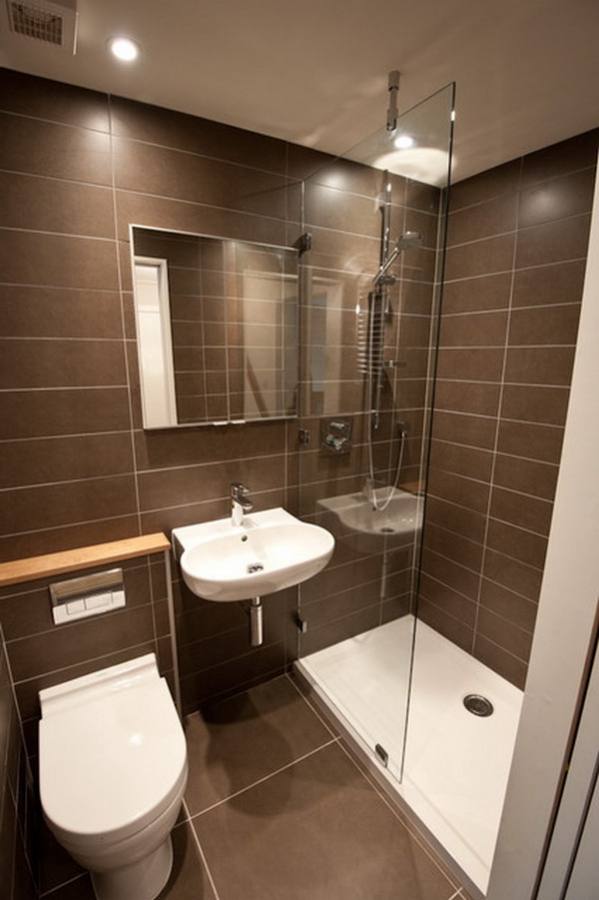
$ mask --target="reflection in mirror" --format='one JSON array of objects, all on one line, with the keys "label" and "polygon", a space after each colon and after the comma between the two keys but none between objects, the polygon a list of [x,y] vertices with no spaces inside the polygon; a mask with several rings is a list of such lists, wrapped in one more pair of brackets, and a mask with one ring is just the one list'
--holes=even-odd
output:
[{"label": "reflection in mirror", "polygon": [[298,367],[298,254],[296,249],[131,226],[132,260],[144,429],[174,427],[178,426],[297,416]]}]

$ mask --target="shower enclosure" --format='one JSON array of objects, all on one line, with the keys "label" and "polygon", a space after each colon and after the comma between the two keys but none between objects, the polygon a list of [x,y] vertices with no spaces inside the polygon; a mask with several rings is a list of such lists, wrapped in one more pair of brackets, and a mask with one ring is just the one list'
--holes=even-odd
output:
[{"label": "shower enclosure", "polygon": [[[508,684],[493,683],[491,692],[500,709],[482,739],[473,724],[479,717],[469,714],[460,701],[472,684],[483,694],[485,668],[418,618],[418,591],[441,296],[454,112],[454,88],[451,84],[399,117],[394,114],[395,82],[391,78],[388,123],[338,159],[306,150],[296,162],[301,171],[303,252],[301,258],[302,331],[300,444],[297,456],[297,506],[301,517],[327,527],[337,538],[333,561],[320,575],[300,586],[298,610],[299,646],[297,670],[335,714],[428,831],[465,872],[474,888],[485,891],[511,753],[495,750],[513,739],[518,717],[504,714],[504,708],[519,708]],[[502,758],[489,779],[484,761],[468,760],[469,746],[488,752]]]}]

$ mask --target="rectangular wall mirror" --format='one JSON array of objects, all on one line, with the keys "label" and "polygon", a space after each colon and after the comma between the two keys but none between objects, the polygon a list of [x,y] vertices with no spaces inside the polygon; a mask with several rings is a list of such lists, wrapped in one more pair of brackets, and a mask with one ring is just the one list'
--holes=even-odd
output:
[{"label": "rectangular wall mirror", "polygon": [[200,235],[167,231],[132,225],[130,229],[135,310],[144,428],[148,429],[293,417],[297,415],[299,318],[298,253],[296,249]]}]

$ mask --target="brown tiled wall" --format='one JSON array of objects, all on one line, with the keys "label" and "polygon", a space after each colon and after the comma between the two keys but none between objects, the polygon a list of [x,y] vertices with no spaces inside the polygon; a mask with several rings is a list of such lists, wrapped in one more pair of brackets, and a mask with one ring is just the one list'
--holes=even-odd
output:
[{"label": "brown tiled wall", "polygon": [[[240,479],[250,486],[257,509],[286,504],[286,423],[143,432],[141,418],[128,237],[129,222],[284,245],[296,238],[299,207],[288,196],[286,143],[176,113],[5,70],[0,71],[0,337],[0,560],[6,560],[155,531],[227,515],[229,482]],[[128,603],[126,610],[60,628],[52,626],[46,583],[24,585],[0,595],[0,611],[30,749],[35,750],[38,688],[156,649],[164,672],[170,669],[163,566],[159,558],[126,565]],[[175,580],[183,697],[186,709],[195,708],[201,700],[282,670],[287,663],[292,594],[268,599],[263,648],[250,651],[245,612],[235,604],[221,605],[198,601]]]},{"label": "brown tiled wall", "polygon": [[[153,107],[3,70],[0,122],[0,344],[0,559],[4,560],[161,530],[227,515],[229,482],[240,479],[249,485],[257,509],[279,505],[313,516],[317,498],[354,489],[364,481],[362,377],[356,378],[357,300],[377,262],[379,221],[372,199],[380,189],[380,172],[338,162],[329,172],[343,177],[333,190],[321,165],[330,158],[270,138]],[[300,232],[302,194],[297,183],[318,169],[321,174],[307,185],[304,218],[315,239],[304,274],[336,279],[339,333],[322,335],[322,308],[310,303],[302,324],[314,337],[303,360],[305,387],[311,384],[318,355],[326,354],[327,387],[305,390],[302,425],[324,412],[356,415],[356,452],[349,458],[332,459],[318,449],[318,422],[313,423],[314,441],[298,466],[297,422],[146,432],[142,429],[127,226],[131,223],[291,246]],[[127,610],[59,629],[51,626],[46,584],[10,589],[0,603],[27,735],[34,751],[38,688],[156,647],[164,651],[168,628],[151,604],[164,600],[164,575],[159,561],[134,567],[136,583]],[[205,699],[279,672],[297,654],[296,590],[267,599],[264,647],[249,650],[245,610],[235,604],[209,604],[192,596],[174,575],[183,701],[188,710]],[[426,350],[437,192],[399,179],[394,190],[395,225],[425,230],[428,247],[413,260],[395,300],[411,315],[401,330],[390,327],[387,354],[395,359],[400,344],[414,379],[405,416],[413,426],[405,477],[417,474]],[[326,591],[336,599],[318,606],[321,626],[359,611],[361,627],[372,620],[372,582],[380,583],[381,552],[360,554],[359,574],[368,590],[348,592],[355,552],[349,543],[340,541]],[[405,606],[411,572],[402,552],[389,559],[385,615]],[[382,478],[389,470],[393,413],[388,395],[376,466]],[[311,639],[316,647],[326,635],[314,626]]]},{"label": "brown tiled wall", "polygon": [[599,133],[593,131],[457,183],[452,189],[436,390],[419,611],[423,619],[517,685],[524,684],[533,632],[558,470],[574,354],[586,257]]},{"label": "brown tiled wall", "polygon": [[0,891],[6,900],[35,900],[37,896],[37,855],[35,851],[36,829],[36,812],[33,779],[24,745],[16,704],[14,700],[10,674],[2,629],[0,627]]}]

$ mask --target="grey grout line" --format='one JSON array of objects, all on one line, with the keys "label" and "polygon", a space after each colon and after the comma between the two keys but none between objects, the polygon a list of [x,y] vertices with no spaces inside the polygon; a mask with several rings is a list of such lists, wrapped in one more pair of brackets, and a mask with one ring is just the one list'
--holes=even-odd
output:
[{"label": "grey grout line", "polygon": [[499,232],[462,242],[450,244],[446,247],[448,252],[468,246],[504,237],[515,236],[521,233],[536,228],[540,228],[564,222],[568,222],[575,219],[590,218],[593,209],[589,209],[586,211],[546,221],[522,226],[518,224],[518,209],[516,212],[516,224],[514,228],[503,232]]},{"label": "grey grout line", "polygon": [[[532,564],[524,562],[502,551],[491,548],[494,553],[518,563],[523,566],[534,571],[534,572],[542,574],[543,571],[543,567],[539,567]],[[462,534],[433,521],[429,523],[435,527],[468,541],[469,543],[473,543],[482,548],[482,542],[466,537]]]},{"label": "grey grout line", "polygon": [[[508,422],[520,425],[529,425],[547,428],[557,429],[563,432],[565,426],[547,422],[514,418],[501,415],[500,418],[502,422]],[[479,418],[481,419],[495,421],[498,416],[463,410],[444,408],[436,408],[436,411],[449,415],[464,416],[471,418]]]},{"label": "grey grout line", "polygon": [[[475,316],[483,316],[489,314],[496,314],[500,313],[507,314],[508,306],[493,307],[443,313],[443,319]],[[565,307],[572,307],[579,308],[581,305],[581,300],[565,301],[554,303],[548,303],[530,304],[512,307],[515,312],[533,310],[542,310]]]},{"label": "grey grout line", "polygon": [[[229,663],[234,662],[275,646],[284,644],[284,640],[274,640],[264,644],[257,648],[250,648],[242,653],[206,667],[203,669],[195,669],[185,672],[181,677],[182,682],[199,674],[203,674],[211,671]],[[203,698],[202,703],[207,699],[213,701],[224,700],[239,693],[243,693],[255,686],[258,682],[253,679],[249,679],[249,682],[245,681],[235,687],[234,694],[230,694],[227,689],[209,698]],[[265,681],[278,677],[282,677],[281,664],[278,667],[267,672],[263,673]],[[212,637],[219,638],[228,632],[220,632]],[[193,714],[193,710],[190,712],[185,712],[184,717]],[[236,630],[240,633],[243,629],[243,626],[239,626]],[[181,616],[176,616],[179,621]],[[262,679],[261,675],[257,678]]]},{"label": "grey grout line", "polygon": [[[436,602],[423,594],[423,598],[434,607],[447,617],[468,630],[472,630],[474,635],[474,630],[473,626],[466,624],[463,619],[458,617]],[[491,638],[485,634],[480,634],[480,637],[487,641],[518,662],[524,665],[528,665],[528,661],[518,656],[510,650]],[[508,620],[503,620],[516,627],[513,623]],[[533,633],[524,631],[525,634],[530,635]],[[474,656],[473,652],[468,654]],[[496,616],[498,619],[503,617]]]},{"label": "grey grout line", "polygon": [[136,445],[134,434],[134,418],[128,348],[126,342],[127,328],[125,306],[123,292],[123,275],[121,267],[121,258],[118,237],[119,222],[116,189],[116,162],[115,158],[111,98],[109,93],[107,100],[107,109],[109,132],[109,145],[112,201],[114,240],[115,257],[120,305],[121,325],[123,342],[122,349],[125,370],[128,405],[131,461],[133,468],[133,480],[135,492],[137,525],[138,533],[142,535],[142,517],[139,482],[137,471]]},{"label": "grey grout line", "polygon": [[[442,376],[438,380],[441,382],[451,384],[482,385],[511,387],[524,388],[544,388],[561,391],[570,391],[570,385],[548,383],[546,382],[532,382],[501,380],[490,380],[470,378],[470,379],[451,378]],[[405,379],[405,381],[413,381],[418,379]],[[555,346],[549,349],[556,349]],[[485,348],[475,348],[478,349],[487,349]],[[525,348],[516,348],[520,350]]]},{"label": "grey grout line", "polygon": [[[555,500],[545,497],[543,497],[500,484],[491,485],[489,481],[468,476],[446,469],[441,466],[431,466],[431,469],[451,476],[457,479],[462,479],[473,484],[478,484],[483,486],[523,497],[552,505]],[[431,491],[431,495],[441,500],[459,505],[450,499]],[[473,507],[463,507],[470,509],[474,512],[479,512]]]},{"label": "grey grout line", "polygon": [[461,888],[460,888],[447,899],[450,900],[457,900],[457,898],[462,898],[463,896]]},{"label": "grey grout line", "polygon": [[[528,666],[530,660],[524,659],[513,652],[513,651],[499,643],[497,641],[485,634],[481,634],[480,636],[489,643],[496,647],[508,656],[525,666]],[[504,675],[504,679],[510,681]],[[523,692],[524,688],[518,688]]]},{"label": "grey grout line", "polygon": [[312,750],[293,760],[287,764],[279,768],[241,789],[212,804],[208,807],[190,817],[190,823],[197,819],[216,808],[261,784],[267,781],[273,777],[301,762],[328,747],[339,742],[340,738],[335,736]]},{"label": "grey grout line", "polygon": [[[144,609],[152,604],[152,600],[148,599],[143,603],[138,603],[130,604],[115,610],[100,613],[103,619],[109,619],[115,616],[119,616],[136,609]],[[42,631],[35,631],[30,634],[21,635],[5,642],[8,647],[14,644],[19,644],[32,638],[42,637],[48,634],[56,634],[56,625],[52,628],[47,628]],[[82,619],[76,619],[72,622],[66,622],[60,625],[61,632],[68,633],[69,629],[82,624]],[[36,675],[32,675],[27,678],[23,678],[15,684],[20,684],[20,681],[28,681],[32,678],[38,678],[40,674],[47,674],[43,672]],[[80,665],[80,663],[69,663],[74,666]],[[113,650],[112,653],[119,653],[119,650]],[[80,662],[86,662],[85,659]],[[63,668],[69,668],[68,665]]]},{"label": "grey grout line", "polygon": [[[19,112],[7,109],[0,108],[0,114],[12,116],[29,120],[42,122],[46,124],[54,125],[86,132],[90,132],[108,135],[109,131],[99,128],[94,128],[77,124],[52,119]],[[85,91],[87,89],[83,88],[81,90]],[[107,97],[109,95],[103,94]]]},{"label": "grey grout line", "polygon": [[[429,552],[452,563],[462,569],[464,569],[470,573],[478,576],[480,571],[456,562],[452,558],[425,544],[425,549]],[[493,579],[486,577],[483,572],[483,577],[488,581],[501,587],[513,594],[538,606],[537,602],[517,592],[508,588]],[[443,581],[433,576],[426,572],[427,577],[439,582],[445,586],[450,588],[465,599],[471,599]],[[482,544],[477,544],[477,546],[482,548]],[[543,570],[536,570],[540,572]]]},{"label": "grey grout line", "polygon": [[208,862],[197,833],[191,821],[186,800],[183,798],[183,807],[186,813],[187,817],[185,821],[189,829],[191,830],[193,839],[195,843],[201,859],[212,890],[215,898],[215,900],[220,900],[217,888]]},{"label": "grey grout line", "polygon": [[0,174],[6,174],[26,178],[34,178],[42,180],[98,189],[110,191],[112,186],[108,183],[96,182],[86,180],[69,178],[64,176],[58,176],[24,170],[13,169],[9,169],[2,167],[0,170]]},{"label": "grey grout line", "polygon": [[[519,175],[517,186],[499,192],[483,199],[461,206],[449,211],[450,217],[456,214],[492,203],[500,199],[504,199],[507,197],[515,197],[522,193],[530,192],[530,190],[537,189],[543,185],[557,181],[582,172],[591,171],[595,172],[595,165],[590,165],[569,169],[561,173],[557,174],[541,179],[537,178],[524,186],[521,185]],[[458,181],[454,187],[458,187]],[[484,174],[483,172],[477,174]]]},{"label": "grey grout line", "polygon": [[118,288],[104,288],[80,286],[31,283],[21,282],[10,282],[0,281],[0,286],[23,289],[36,289],[58,291],[73,291],[79,293],[99,293],[113,295],[118,294]]},{"label": "grey grout line", "polygon": [[[521,626],[507,617],[486,606],[484,607],[490,615],[510,625],[525,635],[532,637],[534,632]],[[432,581],[445,587],[457,594],[463,599],[475,605],[477,601],[466,596],[458,591],[452,586],[444,582],[440,579],[434,577],[424,570],[423,574]],[[422,596],[429,602],[447,614],[468,627],[465,622],[442,606],[435,600],[427,596],[426,592],[421,590]],[[493,640],[486,635],[482,635],[488,639]],[[518,658],[517,654],[511,653]],[[538,606],[533,603],[533,606]]]},{"label": "grey grout line", "polygon": [[[433,438],[432,443],[446,444],[450,446],[474,450],[479,452],[492,454],[493,450],[489,448],[481,447],[471,444],[466,444],[455,441],[449,441],[443,438]],[[520,460],[534,462],[554,468],[559,468],[559,464],[534,457],[528,457],[512,453],[508,453],[504,451],[498,451],[498,455]]]},{"label": "grey grout line", "polygon": [[24,341],[31,342],[70,342],[93,343],[121,343],[123,339],[122,336],[118,337],[96,337],[74,336],[53,336],[33,335],[29,336],[25,335],[12,336],[3,334],[0,338],[1,341],[14,342]]},{"label": "grey grout line", "polygon": [[9,394],[42,392],[65,391],[107,390],[128,390],[127,384],[117,384],[97,385],[93,385],[60,385],[48,387],[23,387],[1,388],[0,393]]},{"label": "grey grout line", "polygon": [[43,488],[91,482],[119,478],[128,478],[136,474],[132,471],[116,472],[99,475],[92,475],[84,477],[45,482],[22,484],[0,488],[0,494],[14,491],[33,490],[39,488]]},{"label": "grey grout line", "polygon": [[345,746],[344,739],[340,737],[338,745],[357,771],[373,790],[428,857],[447,880],[452,887],[456,887],[457,883],[452,874],[451,878],[447,871],[441,865],[433,849],[428,843],[423,835],[407,817],[402,816],[400,812],[390,801],[371,775],[362,767]]},{"label": "grey grout line", "polygon": [[[546,350],[551,349],[576,349],[576,344],[570,342],[562,344],[546,343],[524,343],[516,344],[508,341],[507,347],[508,351],[516,349],[521,350],[542,349]],[[504,347],[504,342],[500,344],[439,344],[439,350],[445,352],[454,350],[459,351],[482,350],[488,350],[503,351]],[[554,307],[539,307],[542,309],[552,308]],[[462,379],[466,381],[471,379]]]},{"label": "grey grout line", "polygon": [[0,439],[0,445],[4,444],[51,440],[75,440],[90,437],[103,437],[117,435],[125,435],[129,433],[129,428],[124,428],[119,430],[114,430],[91,432],[83,432],[59,434],[39,435],[35,435],[30,437],[8,438],[4,438]]},{"label": "grey grout line", "polygon": [[82,872],[77,875],[45,891],[41,892],[40,898],[50,896],[57,891],[65,887],[86,877],[88,873]]},{"label": "grey grout line", "polygon": [[[547,262],[526,266],[519,267],[514,271],[517,273],[567,264],[576,263],[586,263],[586,257],[574,257],[570,258],[555,261]],[[485,272],[480,274],[462,276],[458,278],[444,280],[444,284],[451,284],[460,282],[469,281],[505,274],[511,275],[513,269],[502,269],[489,272]]]},{"label": "grey grout line", "polygon": [[0,231],[5,231],[37,235],[54,236],[71,239],[97,241],[105,243],[116,243],[115,239],[107,236],[88,234],[82,234],[29,227],[21,227],[0,225]]},{"label": "grey grout line", "polygon": [[303,694],[298,685],[290,674],[286,672],[285,676],[290,683],[301,698],[306,704],[332,737],[338,737],[332,729],[330,725],[307,696]]},{"label": "grey grout line", "polygon": [[[94,663],[119,653],[126,653],[153,642],[149,640],[143,642],[125,647],[118,650],[114,650],[109,653],[95,657],[87,658],[71,664],[31,676],[14,682],[15,687],[38,679],[48,675],[54,675],[68,670],[84,664]],[[28,717],[25,721],[36,717]]]},{"label": "grey grout line", "polygon": [[23,531],[0,534],[0,538],[11,538],[34,534],[40,534],[61,529],[67,529],[92,524],[96,524],[104,522],[110,522],[128,518],[135,515],[135,510],[131,510],[130,512],[126,513],[93,519],[56,524],[37,529],[31,529]]},{"label": "grey grout line", "polygon": [[[266,222],[272,223],[282,226],[289,224],[287,220],[278,216],[268,216],[248,210],[214,204],[201,201],[191,200],[176,196],[159,194],[147,191],[142,191],[115,185],[114,190],[116,200],[118,194],[162,200],[186,205],[195,207],[199,209],[209,209],[230,213],[236,216],[243,216],[253,219],[260,219]],[[117,234],[116,241],[119,243],[127,243],[126,239]],[[357,234],[354,236],[363,238],[368,236]],[[20,230],[30,230],[28,229],[17,229]]]},{"label": "grey grout line", "polygon": [[[547,539],[548,534],[538,532],[526,527],[491,515],[490,512],[494,485],[492,481],[489,481],[490,492],[487,512],[485,513],[438,495],[429,490],[428,495],[434,499],[471,513],[473,513],[487,520],[492,520],[535,536]],[[522,495],[536,500],[541,499],[527,494]],[[510,490],[499,485],[496,487],[501,490]],[[521,492],[515,491],[511,493],[521,494]],[[551,503],[552,501],[545,500],[542,502]],[[478,541],[475,543],[484,544]]]}]

